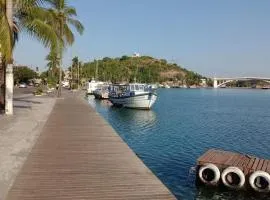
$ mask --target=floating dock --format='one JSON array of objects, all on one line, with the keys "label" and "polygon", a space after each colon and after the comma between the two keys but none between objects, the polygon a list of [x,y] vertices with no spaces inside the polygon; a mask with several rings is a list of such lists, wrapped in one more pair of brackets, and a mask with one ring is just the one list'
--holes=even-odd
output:
[{"label": "floating dock", "polygon": [[146,199],[175,199],[174,195],[161,182],[143,163],[105,120],[93,109],[76,93],[72,94],[66,94],[63,99],[58,99],[52,112],[44,127],[42,132],[16,179],[5,200],[46,200],[50,199],[57,200],[76,200],[91,199],[96,200],[115,199],[119,200]]},{"label": "floating dock", "polygon": [[210,149],[197,159],[197,177],[199,181],[208,185],[217,185],[222,184],[230,188],[235,189],[252,189],[259,192],[270,192],[270,160],[260,158],[253,156],[243,154],[220,150]]}]

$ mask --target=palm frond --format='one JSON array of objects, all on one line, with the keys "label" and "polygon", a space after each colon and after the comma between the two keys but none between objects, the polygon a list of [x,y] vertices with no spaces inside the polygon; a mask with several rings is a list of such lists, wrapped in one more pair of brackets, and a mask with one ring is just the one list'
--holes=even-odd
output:
[{"label": "palm frond", "polygon": [[25,31],[30,35],[41,41],[45,46],[45,47],[49,47],[54,44],[57,43],[58,39],[57,35],[56,35],[55,31],[50,25],[39,19],[35,19],[31,21],[25,21],[23,25]]},{"label": "palm frond", "polygon": [[65,7],[64,9],[64,13],[68,16],[77,16],[77,13],[75,8],[73,7]]},{"label": "palm frond", "polygon": [[12,57],[12,50],[14,45],[12,29],[9,25],[7,18],[5,14],[1,12],[0,15],[0,47],[1,45],[0,52],[1,52],[3,57],[5,57],[6,60],[10,60]]},{"label": "palm frond", "polygon": [[65,39],[65,42],[69,45],[73,44],[74,40],[74,35],[70,29],[67,24],[64,24],[64,30],[63,35]]},{"label": "palm frond", "polygon": [[75,29],[80,33],[78,34],[82,34],[84,30],[84,26],[82,25],[80,21],[76,20],[77,19],[68,18],[67,20],[69,24],[71,24],[74,28],[75,26]]}]

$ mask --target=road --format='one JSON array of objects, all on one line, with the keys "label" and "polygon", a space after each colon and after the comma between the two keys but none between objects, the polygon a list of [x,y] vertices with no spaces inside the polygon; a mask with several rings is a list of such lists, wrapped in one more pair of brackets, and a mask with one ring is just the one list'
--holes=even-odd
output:
[{"label": "road", "polygon": [[17,97],[28,95],[33,94],[34,90],[35,92],[35,87],[31,87],[23,88],[14,87],[14,95],[15,99]]}]

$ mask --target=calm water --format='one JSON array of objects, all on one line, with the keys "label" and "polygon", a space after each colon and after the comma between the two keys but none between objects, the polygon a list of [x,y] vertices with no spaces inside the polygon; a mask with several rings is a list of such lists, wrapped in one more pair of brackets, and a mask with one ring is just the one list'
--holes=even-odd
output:
[{"label": "calm water", "polygon": [[191,169],[195,164],[198,157],[210,148],[216,148],[250,154],[270,159],[270,90],[228,89],[158,89],[158,100],[151,111],[136,110],[111,107],[107,101],[97,101],[90,98],[89,102],[112,126],[142,160],[179,199],[270,199],[269,196],[256,195],[240,192],[234,192],[224,189],[218,189],[199,187],[195,187],[195,174]]}]

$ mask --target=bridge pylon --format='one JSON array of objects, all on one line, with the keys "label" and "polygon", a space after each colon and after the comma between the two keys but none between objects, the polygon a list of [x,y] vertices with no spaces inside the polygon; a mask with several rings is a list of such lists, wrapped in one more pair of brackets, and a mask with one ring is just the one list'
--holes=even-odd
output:
[{"label": "bridge pylon", "polygon": [[218,81],[215,77],[214,80],[213,86],[214,88],[218,88]]}]

